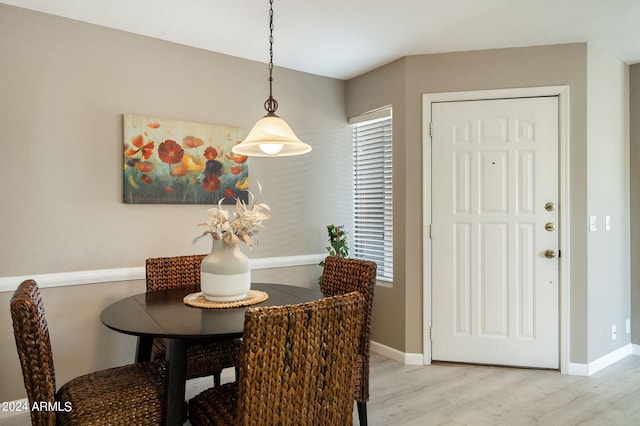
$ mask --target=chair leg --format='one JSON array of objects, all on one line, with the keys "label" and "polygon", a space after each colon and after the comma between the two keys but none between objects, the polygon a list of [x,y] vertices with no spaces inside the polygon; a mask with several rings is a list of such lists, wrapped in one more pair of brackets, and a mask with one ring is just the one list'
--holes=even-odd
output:
[{"label": "chair leg", "polygon": [[360,426],[367,426],[367,417],[366,402],[357,402],[357,406],[358,412],[359,422]]},{"label": "chair leg", "polygon": [[216,387],[221,385],[221,371],[217,371],[213,373],[214,382],[214,386]]}]

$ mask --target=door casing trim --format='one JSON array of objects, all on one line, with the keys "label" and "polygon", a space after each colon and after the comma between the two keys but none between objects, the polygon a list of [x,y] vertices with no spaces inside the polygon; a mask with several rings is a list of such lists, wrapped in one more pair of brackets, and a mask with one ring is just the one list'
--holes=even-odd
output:
[{"label": "door casing trim", "polygon": [[432,324],[431,275],[432,250],[429,227],[432,222],[431,203],[432,188],[431,165],[431,137],[429,129],[431,118],[432,103],[440,102],[482,100],[492,100],[512,98],[524,98],[554,96],[558,96],[559,152],[559,200],[560,210],[559,247],[563,256],[559,259],[559,347],[560,373],[569,374],[570,346],[570,228],[570,162],[570,123],[569,86],[545,86],[537,87],[439,93],[427,93],[422,95],[422,142],[423,234],[423,365],[430,365],[432,358],[430,330]]}]

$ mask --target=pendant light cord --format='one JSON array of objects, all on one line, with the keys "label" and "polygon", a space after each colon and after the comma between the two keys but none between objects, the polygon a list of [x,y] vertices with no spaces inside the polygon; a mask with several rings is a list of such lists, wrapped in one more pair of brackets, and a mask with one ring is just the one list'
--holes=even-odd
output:
[{"label": "pendant light cord", "polygon": [[275,115],[278,105],[277,101],[273,98],[272,94],[273,76],[272,78],[273,66],[273,27],[274,29],[273,20],[273,0],[269,0],[270,4],[269,17],[269,51],[270,59],[268,67],[269,69],[269,98],[265,102],[264,107],[268,113],[267,115]]}]

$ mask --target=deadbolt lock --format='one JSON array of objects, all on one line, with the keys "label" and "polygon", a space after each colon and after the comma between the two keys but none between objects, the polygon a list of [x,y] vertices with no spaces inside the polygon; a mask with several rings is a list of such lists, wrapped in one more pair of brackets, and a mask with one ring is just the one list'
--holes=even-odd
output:
[{"label": "deadbolt lock", "polygon": [[555,251],[551,249],[547,249],[544,253],[545,257],[551,259],[556,257],[556,253]]},{"label": "deadbolt lock", "polygon": [[556,209],[556,205],[554,203],[550,202],[549,202],[545,204],[545,209],[548,211],[554,211]]},{"label": "deadbolt lock", "polygon": [[555,224],[550,222],[545,224],[545,229],[550,232],[555,230]]}]

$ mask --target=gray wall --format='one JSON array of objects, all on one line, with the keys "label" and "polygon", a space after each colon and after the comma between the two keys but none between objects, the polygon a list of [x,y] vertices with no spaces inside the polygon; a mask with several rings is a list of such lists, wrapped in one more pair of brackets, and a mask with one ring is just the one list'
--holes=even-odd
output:
[{"label": "gray wall", "polygon": [[[377,289],[373,339],[408,353],[422,353],[422,228],[422,114],[421,98],[424,93],[451,92],[508,88],[570,85],[570,162],[571,202],[570,363],[587,363],[630,341],[624,333],[624,320],[629,312],[629,304],[623,295],[628,294],[629,242],[623,231],[629,222],[628,209],[629,189],[625,181],[625,164],[628,160],[628,147],[624,130],[627,124],[624,114],[624,64],[584,44],[563,45],[412,56],[395,62],[349,81],[347,85],[347,114],[351,116],[386,105],[392,104],[394,111],[394,172],[394,191],[397,203],[394,218],[395,279],[393,288]],[[592,205],[607,201],[615,206],[610,213],[592,213],[617,215],[619,230],[606,236],[607,244],[612,244],[618,257],[609,256],[589,274],[587,250],[598,248],[602,242],[594,240],[590,244],[586,229],[588,212],[587,191],[594,191],[598,198]],[[588,181],[588,153],[592,152],[596,163],[600,148],[589,146],[598,143],[602,132],[608,133],[613,155],[597,165],[605,170],[595,171],[617,191],[607,191],[595,181]],[[607,107],[592,111],[596,122],[605,121],[592,128],[587,128],[589,86],[595,92],[602,86]],[[618,324],[618,340],[613,344],[610,339],[611,324]],[[615,282],[603,283],[602,278],[611,271],[616,271]],[[601,290],[610,284],[613,290],[608,293]],[[610,84],[598,83],[598,78],[605,78]],[[589,303],[590,292],[598,299]],[[610,331],[606,336],[601,331],[606,328]],[[594,101],[599,101],[601,96],[594,96]],[[590,287],[591,279],[598,282]]]},{"label": "gray wall", "polygon": [[[406,277],[407,273],[420,268],[422,263],[421,248],[407,247],[406,240],[407,233],[417,239],[421,238],[419,215],[421,199],[416,195],[420,193],[420,169],[408,170],[407,164],[413,162],[414,167],[417,159],[420,168],[420,160],[407,154],[405,98],[406,74],[406,57],[348,82],[347,87],[347,109],[350,117],[391,104],[393,108],[393,136],[394,236],[394,279],[392,287],[377,286],[375,290],[372,324],[372,339],[403,352],[422,352],[422,346],[418,350],[416,345],[408,346],[417,349],[408,350],[406,341],[421,341],[420,333],[422,318],[420,310],[420,317],[412,326],[418,333],[407,337],[405,323],[407,317],[406,309],[412,302],[414,307],[418,300],[411,301],[406,299],[410,293],[406,289],[410,282]],[[406,207],[409,201],[412,208]],[[409,229],[405,228],[408,222]]]},{"label": "gray wall", "polygon": [[[0,259],[0,272],[5,276],[136,266],[140,266],[145,257],[211,250],[205,241],[192,246],[208,206],[122,205],[122,113],[129,113],[248,128],[266,113],[262,106],[268,94],[268,71],[266,65],[2,5],[0,20],[0,53],[2,60],[0,119],[4,153],[0,160],[2,217],[13,219],[0,228],[0,239],[7,248]],[[350,177],[350,131],[344,116],[344,82],[277,68],[274,72],[274,94],[280,104],[279,114],[287,120],[300,137],[314,147],[311,154],[299,157],[249,160],[252,190],[259,179],[264,189],[261,199],[271,205],[273,216],[250,257],[284,256],[325,252],[326,222],[347,220],[349,212],[339,200],[350,195],[350,187],[342,183]]]},{"label": "gray wall", "polygon": [[[587,353],[590,362],[630,342],[630,335],[625,332],[625,321],[630,318],[630,204],[629,143],[629,104],[628,67],[606,52],[590,46],[588,51],[587,152],[587,215],[596,217],[598,221],[597,231],[587,233],[588,317],[587,328],[588,338]],[[605,231],[605,216],[611,216],[611,231]],[[611,341],[611,329],[615,324],[618,336],[615,341]]]},{"label": "gray wall", "polygon": [[630,202],[631,206],[630,236],[631,244],[631,310],[632,314],[631,339],[634,344],[640,344],[640,166],[640,122],[640,63],[630,66],[629,76],[630,116],[630,152],[631,198]]},{"label": "gray wall", "polygon": [[[204,240],[192,246],[208,206],[130,205],[122,204],[122,113],[128,113],[248,128],[266,113],[262,106],[268,94],[268,65],[218,54],[0,4],[0,138],[4,154],[0,155],[0,245],[0,277],[144,266],[147,257],[209,252],[211,244]],[[326,253],[328,223],[350,223],[351,135],[344,104],[345,82],[275,67],[274,94],[280,105],[278,113],[287,120],[300,138],[314,147],[311,153],[300,157],[248,160],[253,191],[257,180],[264,186],[261,200],[271,205],[272,215],[249,258],[263,258]],[[101,308],[125,295],[144,291],[144,282],[134,281],[44,289],[44,300],[51,329],[59,384],[85,372],[133,361],[132,340],[106,329],[98,320]],[[0,402],[25,397],[7,305],[11,293],[1,293],[0,326]],[[314,286],[321,270],[317,265],[254,271],[253,280]]]}]

